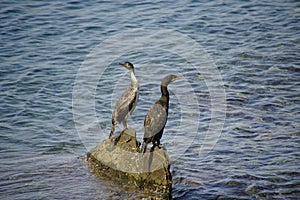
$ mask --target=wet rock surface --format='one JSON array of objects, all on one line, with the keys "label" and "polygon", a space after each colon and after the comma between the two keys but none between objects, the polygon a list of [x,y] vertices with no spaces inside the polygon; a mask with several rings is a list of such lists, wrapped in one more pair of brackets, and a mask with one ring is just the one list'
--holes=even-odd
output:
[{"label": "wet rock surface", "polygon": [[136,139],[136,131],[130,128],[123,131],[118,135],[113,137],[110,139],[106,139],[87,154],[87,161],[91,171],[100,177],[108,178],[129,188],[140,190],[145,193],[151,193],[164,199],[168,199],[171,198],[172,182],[172,177],[170,171],[170,161],[165,148],[163,147],[155,147],[147,150],[147,152],[142,156],[140,152],[140,143]]}]

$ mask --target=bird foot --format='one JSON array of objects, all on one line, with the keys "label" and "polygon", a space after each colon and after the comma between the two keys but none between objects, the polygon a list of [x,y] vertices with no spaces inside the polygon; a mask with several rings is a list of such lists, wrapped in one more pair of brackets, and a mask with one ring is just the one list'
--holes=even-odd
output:
[{"label": "bird foot", "polygon": [[163,145],[159,144],[160,145],[155,145],[154,148],[158,147],[156,148],[160,149],[163,148]]}]

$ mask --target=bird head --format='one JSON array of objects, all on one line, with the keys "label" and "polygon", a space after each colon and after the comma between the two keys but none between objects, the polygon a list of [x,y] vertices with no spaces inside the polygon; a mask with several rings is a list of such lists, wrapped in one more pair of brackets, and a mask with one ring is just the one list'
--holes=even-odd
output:
[{"label": "bird head", "polygon": [[165,86],[169,86],[167,85],[174,81],[184,78],[188,77],[186,76],[179,76],[173,75],[169,75],[165,77],[164,78],[162,81],[161,85]]},{"label": "bird head", "polygon": [[126,63],[120,63],[118,64],[128,69],[129,70],[134,70],[134,68],[133,64],[129,62],[124,62]]}]

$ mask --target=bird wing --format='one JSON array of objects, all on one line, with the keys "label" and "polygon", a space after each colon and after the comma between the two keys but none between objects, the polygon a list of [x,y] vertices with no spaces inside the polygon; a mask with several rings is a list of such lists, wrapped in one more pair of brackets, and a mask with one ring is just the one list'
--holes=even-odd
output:
[{"label": "bird wing", "polygon": [[144,138],[149,138],[155,135],[161,131],[164,128],[167,121],[167,115],[168,117],[166,110],[162,105],[158,104],[154,104],[148,112],[145,118],[144,123],[144,130],[145,128]]},{"label": "bird wing", "polygon": [[116,104],[115,107],[113,114],[113,118],[115,119],[119,122],[123,121],[125,117],[129,112],[134,110],[137,101],[138,95],[137,97],[138,92],[139,91],[135,89],[130,86],[129,86],[123,94],[121,95]]},{"label": "bird wing", "polygon": [[134,95],[134,98],[129,105],[129,109],[130,113],[131,114],[135,108],[136,107],[139,96],[139,94],[138,90],[137,90]]}]

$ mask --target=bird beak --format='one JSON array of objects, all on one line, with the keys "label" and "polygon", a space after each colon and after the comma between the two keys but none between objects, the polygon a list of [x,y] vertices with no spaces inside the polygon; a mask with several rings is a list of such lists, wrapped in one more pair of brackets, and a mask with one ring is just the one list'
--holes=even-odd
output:
[{"label": "bird beak", "polygon": [[128,68],[129,67],[125,65],[125,63],[120,63],[118,64],[126,68],[127,70]]},{"label": "bird beak", "polygon": [[183,78],[187,78],[188,77],[184,75],[182,76],[178,76],[173,79],[173,81],[178,80]]},{"label": "bird beak", "polygon": [[129,70],[129,66],[127,65],[125,64],[127,63],[120,63],[118,64],[124,67]]}]

